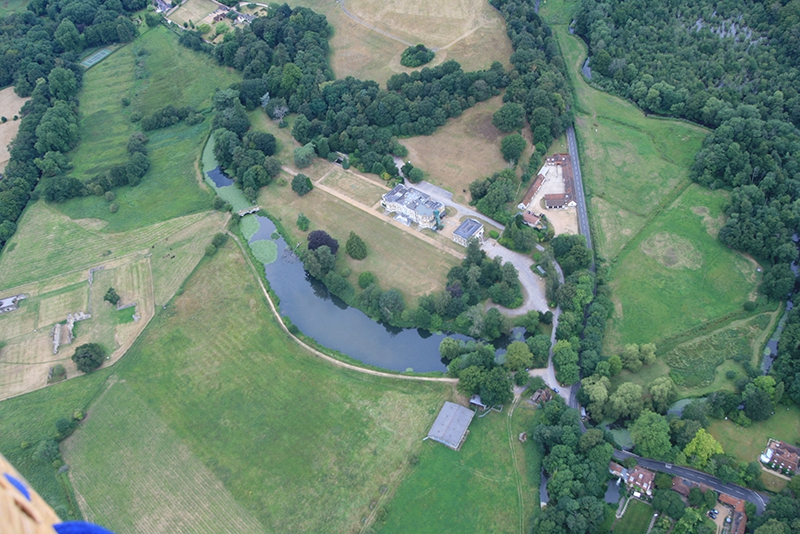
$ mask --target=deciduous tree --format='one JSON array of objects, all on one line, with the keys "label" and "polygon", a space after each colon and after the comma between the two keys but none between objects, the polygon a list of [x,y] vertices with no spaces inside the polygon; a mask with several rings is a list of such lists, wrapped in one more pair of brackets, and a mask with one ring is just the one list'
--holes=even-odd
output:
[{"label": "deciduous tree", "polygon": [[71,359],[76,363],[78,370],[85,373],[90,373],[102,365],[106,355],[106,351],[102,345],[95,343],[89,343],[77,347]]},{"label": "deciduous tree", "polygon": [[669,424],[663,416],[649,411],[644,411],[636,420],[630,429],[631,437],[635,444],[637,454],[644,457],[660,460],[664,460],[668,458],[671,447],[669,430],[670,430]]}]

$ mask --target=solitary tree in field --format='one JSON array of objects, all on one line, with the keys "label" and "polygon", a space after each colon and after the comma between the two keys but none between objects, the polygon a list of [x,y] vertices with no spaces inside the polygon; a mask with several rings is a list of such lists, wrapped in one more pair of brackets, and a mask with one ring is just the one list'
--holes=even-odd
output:
[{"label": "solitary tree in field", "polygon": [[348,255],[357,260],[363,260],[367,255],[367,248],[365,243],[358,235],[351,231],[346,244],[346,251]]},{"label": "solitary tree in field", "polygon": [[303,174],[297,174],[292,181],[292,188],[299,196],[303,196],[308,193],[313,189],[313,185],[309,177]]},{"label": "solitary tree in field", "polygon": [[117,305],[121,298],[113,287],[110,287],[106,293],[103,299],[113,305]]},{"label": "solitary tree in field", "polygon": [[95,343],[89,343],[77,347],[71,359],[76,363],[78,370],[85,373],[90,373],[98,368],[103,362],[106,355],[106,351],[102,345]]}]

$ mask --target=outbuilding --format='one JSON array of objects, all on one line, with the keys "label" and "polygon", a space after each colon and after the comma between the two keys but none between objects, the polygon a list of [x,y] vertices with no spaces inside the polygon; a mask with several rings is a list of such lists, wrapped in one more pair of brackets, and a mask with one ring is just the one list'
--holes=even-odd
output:
[{"label": "outbuilding", "polygon": [[447,446],[452,449],[458,451],[465,440],[468,433],[468,428],[475,413],[471,410],[460,405],[450,402],[445,402],[425,439],[432,439]]}]

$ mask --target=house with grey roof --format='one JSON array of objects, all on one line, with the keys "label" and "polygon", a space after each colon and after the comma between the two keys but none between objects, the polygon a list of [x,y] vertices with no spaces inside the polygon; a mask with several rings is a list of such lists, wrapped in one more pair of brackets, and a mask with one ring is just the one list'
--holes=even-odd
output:
[{"label": "house with grey roof", "polygon": [[26,298],[25,294],[20,294],[14,296],[0,299],[0,314],[10,312],[16,310],[18,307],[18,302]]},{"label": "house with grey roof", "polygon": [[453,241],[461,245],[466,247],[470,239],[475,238],[482,242],[484,231],[484,225],[472,218],[466,218],[453,233]]},{"label": "house with grey roof", "polygon": [[445,210],[444,204],[433,199],[428,195],[414,188],[407,188],[404,184],[399,184],[390,191],[382,196],[381,205],[387,212],[396,213],[399,220],[405,219],[418,224],[420,228],[426,228],[435,229],[438,225],[438,219],[444,216]]},{"label": "house with grey roof", "polygon": [[472,410],[451,402],[445,402],[425,439],[432,439],[447,446],[452,449],[458,451],[465,440],[468,433],[468,428],[475,414]]}]

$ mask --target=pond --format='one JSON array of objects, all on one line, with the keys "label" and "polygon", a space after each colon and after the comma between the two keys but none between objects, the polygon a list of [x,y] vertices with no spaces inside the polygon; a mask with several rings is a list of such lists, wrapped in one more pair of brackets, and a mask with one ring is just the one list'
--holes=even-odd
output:
[{"label": "pond", "polygon": [[[266,277],[272,289],[280,300],[280,313],[288,318],[305,334],[324,346],[338,351],[366,364],[400,372],[411,370],[421,372],[445,371],[446,367],[441,361],[438,348],[445,335],[420,329],[402,329],[375,321],[358,309],[349,306],[339,298],[329,293],[323,284],[306,273],[302,263],[277,232],[274,224],[268,217],[248,215],[241,219],[240,227],[255,257],[264,264]],[[212,133],[203,151],[202,162],[207,184],[237,211],[252,206],[239,188],[220,170],[213,153],[214,139]],[[524,339],[524,329],[518,327],[510,334],[494,341],[498,363],[502,363],[506,347],[511,341]],[[454,335],[456,339],[469,340],[468,336]]]},{"label": "pond", "polygon": [[[258,241],[271,240],[277,244],[277,256],[274,262],[265,264],[266,277],[272,289],[280,299],[280,313],[288,318],[305,334],[324,346],[338,351],[367,364],[395,371],[412,370],[418,372],[445,371],[447,367],[441,362],[438,347],[445,335],[420,329],[403,329],[375,321],[358,309],[349,306],[339,298],[330,294],[324,284],[307,274],[300,260],[277,233],[275,226],[269,218],[260,216],[246,216],[255,218],[259,225],[248,240],[252,248]],[[515,330],[511,337],[494,341],[500,359],[511,339],[522,337],[522,330]],[[455,335],[458,339],[468,340],[467,336]]]}]

